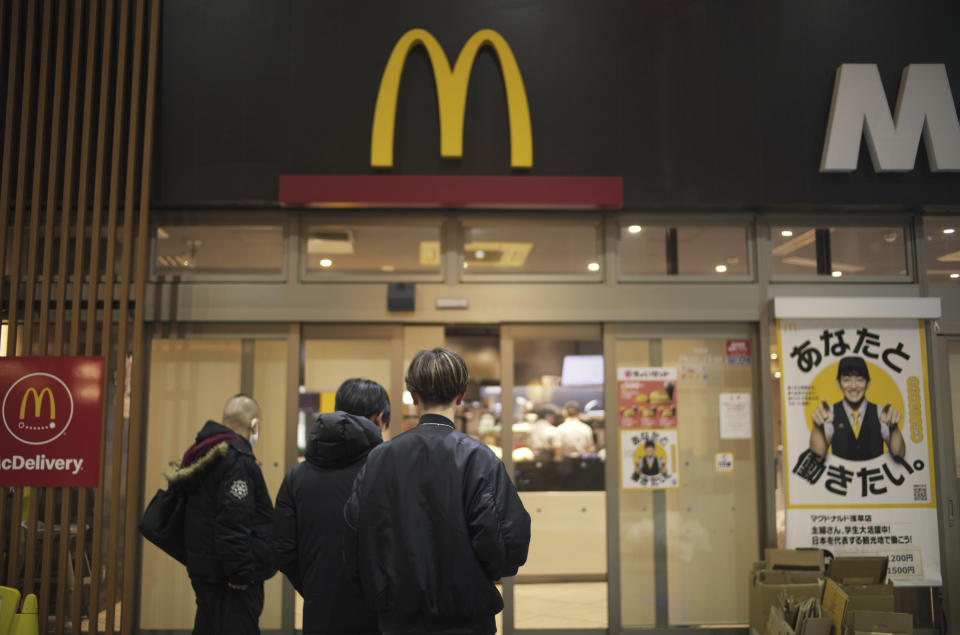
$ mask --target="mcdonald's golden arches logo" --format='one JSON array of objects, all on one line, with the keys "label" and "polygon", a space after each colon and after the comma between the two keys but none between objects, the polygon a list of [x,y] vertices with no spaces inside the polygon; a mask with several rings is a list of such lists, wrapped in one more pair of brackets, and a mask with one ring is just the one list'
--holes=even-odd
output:
[{"label": "mcdonald's golden arches logo", "polygon": [[11,385],[4,396],[2,407],[3,422],[10,434],[18,440],[29,445],[43,445],[51,442],[63,434],[72,420],[74,406],[72,393],[63,381],[50,373],[36,372],[24,376]]},{"label": "mcdonald's golden arches logo", "polygon": [[511,168],[531,168],[533,163],[532,135],[528,102],[522,77],[512,51],[505,39],[495,31],[488,29],[479,30],[471,36],[461,50],[452,68],[445,53],[434,36],[424,29],[411,29],[399,39],[389,57],[381,79],[374,115],[371,142],[371,163],[372,167],[389,168],[393,165],[396,106],[402,72],[409,53],[416,45],[422,45],[427,51],[434,74],[437,93],[442,158],[462,158],[464,120],[468,83],[477,54],[483,46],[489,46],[498,57],[502,72],[507,102],[511,145]]}]

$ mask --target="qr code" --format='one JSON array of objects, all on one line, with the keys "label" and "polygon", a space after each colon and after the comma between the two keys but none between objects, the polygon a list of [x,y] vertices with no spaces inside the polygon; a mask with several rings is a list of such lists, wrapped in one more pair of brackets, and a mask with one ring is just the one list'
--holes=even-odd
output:
[{"label": "qr code", "polygon": [[921,501],[925,502],[928,500],[927,485],[925,484],[915,484],[913,487],[914,501]]}]

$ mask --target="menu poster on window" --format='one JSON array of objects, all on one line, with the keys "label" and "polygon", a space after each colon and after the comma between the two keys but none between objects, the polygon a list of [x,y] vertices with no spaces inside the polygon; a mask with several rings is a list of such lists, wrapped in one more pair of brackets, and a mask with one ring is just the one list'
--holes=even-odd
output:
[{"label": "menu poster on window", "polygon": [[781,379],[787,510],[787,548],[817,547],[837,555],[889,556],[889,577],[899,586],[935,586],[941,584],[940,560],[937,530],[925,341],[922,320],[841,319],[833,320],[782,320],[777,324],[783,375]]},{"label": "menu poster on window", "polygon": [[656,429],[652,430],[631,430],[625,429],[620,431],[621,481],[621,489],[663,489],[679,487],[679,452],[677,442],[677,430]]},{"label": "menu poster on window", "polygon": [[677,403],[676,388],[677,372],[675,368],[667,368],[619,367],[618,372],[618,419],[620,428],[677,428]]}]

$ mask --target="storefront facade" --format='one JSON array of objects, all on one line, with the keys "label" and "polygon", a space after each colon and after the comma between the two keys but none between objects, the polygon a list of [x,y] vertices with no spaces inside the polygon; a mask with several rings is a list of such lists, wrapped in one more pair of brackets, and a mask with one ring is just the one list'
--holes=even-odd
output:
[{"label": "storefront facade", "polygon": [[[416,420],[403,395],[404,366],[421,347],[448,345],[464,353],[475,380],[460,424],[499,451],[534,520],[530,560],[515,579],[503,581],[502,632],[655,633],[701,625],[746,632],[749,572],[765,548],[788,544],[786,477],[794,466],[784,448],[782,375],[793,351],[778,346],[778,320],[915,320],[923,343],[937,544],[940,584],[919,571],[897,598],[921,632],[945,632],[960,616],[960,538],[956,524],[960,414],[960,266],[960,127],[957,123],[960,47],[951,31],[958,9],[895,3],[803,3],[480,2],[462,6],[437,1],[371,8],[351,2],[167,3],[162,7],[150,189],[148,268],[143,274],[142,442],[129,453],[140,460],[137,508],[162,484],[162,471],[231,393],[250,392],[263,404],[265,427],[257,450],[271,493],[302,452],[303,424],[348,376],[369,376],[386,386],[395,405],[392,436]],[[135,565],[136,600],[122,603],[131,628],[154,633],[189,631],[194,602],[182,568],[146,543],[124,553]],[[595,432],[596,460],[560,463],[528,453],[530,415],[558,409],[572,399]],[[298,622],[293,588],[277,577],[268,582],[264,632],[293,632]],[[632,446],[652,439],[672,462],[670,482],[631,479]],[[628,423],[669,383],[654,426]],[[639,371],[642,391],[624,384]]]}]

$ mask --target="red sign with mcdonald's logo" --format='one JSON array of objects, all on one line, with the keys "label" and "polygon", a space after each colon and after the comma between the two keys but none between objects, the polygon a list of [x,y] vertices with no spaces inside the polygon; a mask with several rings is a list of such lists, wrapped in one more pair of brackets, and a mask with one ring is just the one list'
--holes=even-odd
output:
[{"label": "red sign with mcdonald's logo", "polygon": [[0,359],[0,486],[73,487],[97,487],[99,479],[101,423],[103,410],[104,361],[102,357],[68,356],[52,357],[21,357]]}]

